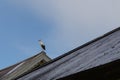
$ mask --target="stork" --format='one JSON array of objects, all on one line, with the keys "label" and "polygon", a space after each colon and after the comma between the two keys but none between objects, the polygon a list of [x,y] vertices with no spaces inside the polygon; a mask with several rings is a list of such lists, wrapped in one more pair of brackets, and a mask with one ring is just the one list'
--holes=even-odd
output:
[{"label": "stork", "polygon": [[38,40],[40,45],[42,49],[42,50],[46,50],[44,43],[40,40]]}]

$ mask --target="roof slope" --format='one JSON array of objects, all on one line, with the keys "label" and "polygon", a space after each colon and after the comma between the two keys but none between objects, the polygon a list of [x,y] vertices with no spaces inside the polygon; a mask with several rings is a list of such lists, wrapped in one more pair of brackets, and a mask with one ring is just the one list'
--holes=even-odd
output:
[{"label": "roof slope", "polygon": [[31,59],[40,54],[40,53],[36,55],[27,59],[20,62],[8,67],[1,70],[0,71],[0,77],[1,77],[13,69],[18,65],[22,63],[24,61],[30,60]]},{"label": "roof slope", "polygon": [[55,59],[51,62],[44,66],[26,75],[18,79],[19,80],[54,80],[63,77],[82,71],[98,66],[111,62],[115,60],[120,59],[120,27],[116,29],[98,38],[83,45],[63,55]]},{"label": "roof slope", "polygon": [[17,63],[17,64],[11,66],[4,69],[0,70],[0,77],[1,77],[7,73],[21,63]]},{"label": "roof slope", "polygon": [[70,75],[62,78],[56,79],[59,80],[120,80],[120,59],[113,61],[109,63],[102,65],[92,68],[86,70],[73,74]]},{"label": "roof slope", "polygon": [[[10,80],[15,78],[21,75],[31,71],[33,69],[37,67],[42,65],[42,64],[51,60],[46,54],[43,50],[42,52],[41,52],[38,54],[29,58],[18,63],[14,65],[4,69],[0,71],[0,80],[2,79],[3,80]],[[45,60],[44,61],[44,62],[41,61]]]}]

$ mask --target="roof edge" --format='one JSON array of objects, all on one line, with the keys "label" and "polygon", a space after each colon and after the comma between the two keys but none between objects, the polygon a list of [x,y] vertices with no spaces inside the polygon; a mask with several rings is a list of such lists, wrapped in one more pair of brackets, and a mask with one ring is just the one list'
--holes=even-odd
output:
[{"label": "roof edge", "polygon": [[59,59],[68,55],[71,53],[75,52],[76,51],[89,45],[90,44],[95,42],[113,33],[120,30],[120,27],[119,27],[115,29],[106,33],[101,36],[94,39],[90,41],[89,41],[86,43],[70,51],[69,51],[66,53],[56,58],[57,59]]},{"label": "roof edge", "polygon": [[61,55],[55,58],[42,66],[40,68],[45,66],[58,60],[76,51],[87,46],[88,45],[97,41],[115,32],[120,30],[120,27],[117,28],[112,30],[104,34],[103,35],[92,40],[76,48]]}]

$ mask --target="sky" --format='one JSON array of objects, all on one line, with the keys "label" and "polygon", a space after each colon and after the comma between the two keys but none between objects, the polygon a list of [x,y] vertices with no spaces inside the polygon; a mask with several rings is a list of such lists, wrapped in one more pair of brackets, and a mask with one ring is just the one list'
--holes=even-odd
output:
[{"label": "sky", "polygon": [[46,47],[46,52],[49,57],[54,58],[59,56],[73,49],[102,35],[120,26],[120,0],[0,0],[0,69],[2,69],[9,66],[19,62],[32,56],[39,53],[41,50],[40,46],[38,42],[40,39],[45,43]]}]

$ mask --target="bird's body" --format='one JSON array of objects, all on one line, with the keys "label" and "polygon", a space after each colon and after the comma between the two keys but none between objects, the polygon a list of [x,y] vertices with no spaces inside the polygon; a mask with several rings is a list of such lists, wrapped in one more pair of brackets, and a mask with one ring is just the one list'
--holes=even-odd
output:
[{"label": "bird's body", "polygon": [[41,45],[41,47],[45,50],[46,50],[45,47],[45,45]]},{"label": "bird's body", "polygon": [[40,45],[43,50],[46,50],[44,43],[40,40],[39,41]]}]

